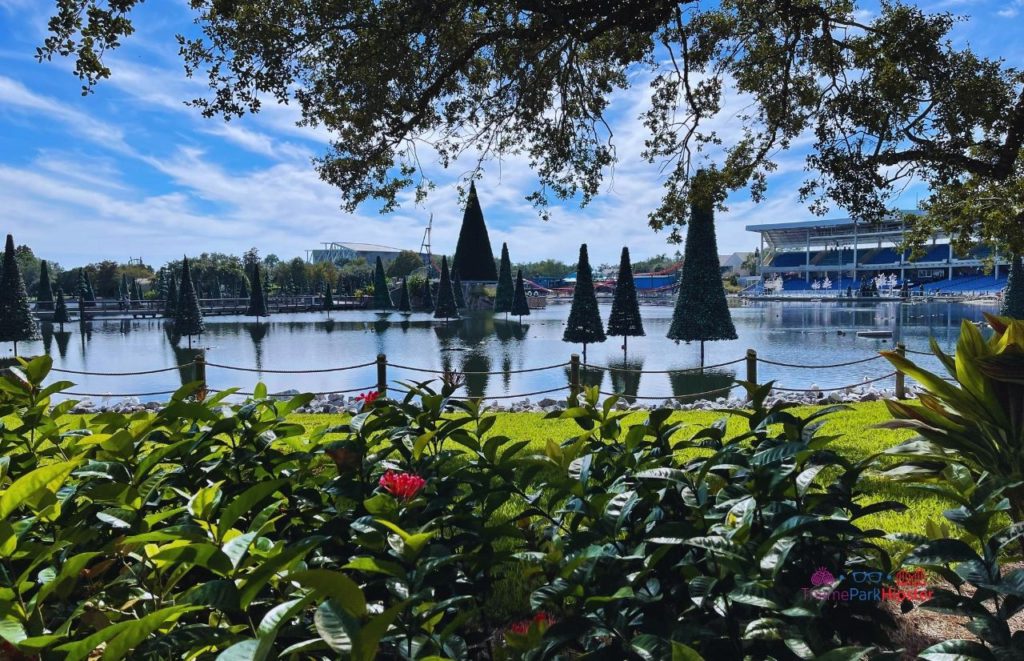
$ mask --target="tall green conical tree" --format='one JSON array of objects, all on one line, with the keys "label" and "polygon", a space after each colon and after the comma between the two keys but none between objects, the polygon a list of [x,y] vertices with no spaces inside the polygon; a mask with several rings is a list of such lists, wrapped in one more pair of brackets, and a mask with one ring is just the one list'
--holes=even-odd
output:
[{"label": "tall green conical tree", "polygon": [[401,286],[400,299],[398,305],[398,311],[405,313],[409,313],[412,311],[409,291],[407,277],[403,277]]},{"label": "tall green conical tree", "polygon": [[334,303],[331,285],[325,280],[322,284],[322,309],[327,312],[328,319],[330,317],[330,313],[334,308]]},{"label": "tall green conical tree", "polygon": [[179,295],[177,281],[173,273],[168,273],[168,280],[167,294],[164,303],[164,316],[170,318],[176,317],[178,304]]},{"label": "tall green conical tree", "polygon": [[423,299],[422,303],[425,311],[432,312],[434,311],[435,306],[433,298],[431,282],[430,282],[429,275],[425,280],[423,290]]},{"label": "tall green conical tree", "polygon": [[142,291],[141,286],[138,279],[133,279],[131,283],[132,285],[131,291],[132,293],[131,297],[132,303],[139,307],[141,307],[143,299],[143,295]]},{"label": "tall green conical tree", "polygon": [[3,270],[0,276],[0,342],[13,342],[15,356],[17,356],[17,342],[35,339],[38,335],[38,329],[30,307],[26,287],[16,257],[13,236],[8,233],[3,260]]},{"label": "tall green conical tree", "polygon": [[383,263],[379,255],[376,259],[374,279],[374,308],[379,311],[385,312],[393,309],[394,305],[389,291]]},{"label": "tall green conical tree", "polygon": [[494,302],[494,312],[499,313],[505,313],[507,318],[508,313],[512,310],[515,291],[515,285],[512,278],[511,266],[507,244],[503,242],[496,291]]},{"label": "tall green conical tree", "polygon": [[190,350],[192,335],[200,335],[204,332],[205,328],[199,301],[191,275],[191,271],[187,257],[183,257],[181,283],[175,321],[175,331],[180,336],[187,336]]},{"label": "tall green conical tree", "polygon": [[458,269],[451,269],[452,279],[452,284],[455,297],[456,306],[461,310],[466,308],[466,303],[463,290],[462,282],[459,273]]},{"label": "tall green conical tree", "polygon": [[459,317],[455,296],[454,288],[451,279],[446,256],[442,258],[442,266],[439,285],[437,300],[434,312],[434,318],[442,318],[446,320]]},{"label": "tall green conical tree", "polygon": [[584,364],[587,358],[587,344],[604,342],[606,338],[601,320],[592,279],[592,273],[589,261],[587,245],[583,244],[580,249],[579,260],[577,266],[576,281],[571,308],[562,341],[573,343],[582,343]]},{"label": "tall green conical tree", "polygon": [[521,325],[523,316],[528,316],[530,312],[528,301],[525,291],[524,281],[521,268],[517,273],[513,300],[510,312],[514,315],[519,317],[519,322]]},{"label": "tall green conical tree", "polygon": [[79,302],[81,316],[84,320],[84,304],[88,301],[89,291],[89,286],[84,269],[79,269],[78,288],[77,295]]},{"label": "tall green conical tree", "polygon": [[457,266],[460,275],[470,281],[496,281],[497,275],[494,264],[494,257],[475,186],[472,181],[455,254],[453,260],[453,268]]},{"label": "tall green conical tree", "polygon": [[85,281],[87,288],[87,302],[91,304],[96,304],[96,297],[92,282],[87,273],[85,275]]},{"label": "tall green conical tree", "polygon": [[127,274],[122,272],[118,293],[118,298],[121,300],[130,300],[131,294],[131,286]]},{"label": "tall green conical tree", "polygon": [[701,345],[701,366],[704,366],[704,341],[736,339],[737,335],[729,310],[721,277],[714,223],[713,207],[718,196],[709,188],[710,184],[701,170],[695,175],[691,185],[694,192],[691,217],[688,228],[680,286],[672,321],[667,337],[677,341],[699,341]]},{"label": "tall green conical tree", "polygon": [[623,247],[621,255],[615,293],[606,333],[611,336],[622,336],[624,360],[627,352],[628,336],[645,336],[641,317],[628,247]]},{"label": "tall green conical tree", "polygon": [[260,268],[259,264],[254,264],[252,268],[251,281],[251,286],[249,296],[249,303],[246,311],[246,315],[251,316],[257,316],[257,323],[260,316],[269,316],[265,289],[262,283]]},{"label": "tall green conical tree", "polygon": [[1016,319],[1024,320],[1024,257],[1015,254],[1011,259],[1010,270],[1001,308],[1001,314]]},{"label": "tall green conical tree", "polygon": [[48,265],[46,260],[41,260],[40,265],[40,271],[38,288],[36,300],[38,309],[52,309],[53,301],[53,294],[51,285]]},{"label": "tall green conical tree", "polygon": [[168,278],[166,268],[162,267],[158,270],[156,286],[156,298],[162,301],[166,301],[168,284],[167,282]]},{"label": "tall green conical tree", "polygon": [[62,288],[58,284],[56,291],[56,296],[54,306],[54,310],[51,322],[59,324],[61,333],[64,331],[64,324],[70,322],[70,319]]}]

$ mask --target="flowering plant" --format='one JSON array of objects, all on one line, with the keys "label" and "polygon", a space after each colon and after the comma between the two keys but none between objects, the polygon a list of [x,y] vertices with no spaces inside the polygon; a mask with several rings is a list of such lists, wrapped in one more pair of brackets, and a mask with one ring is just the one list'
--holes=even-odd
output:
[{"label": "flowering plant", "polygon": [[380,395],[380,391],[368,391],[368,392],[359,394],[355,399],[363,406],[368,406],[374,403],[378,399]]},{"label": "flowering plant", "polygon": [[408,501],[414,497],[423,487],[426,483],[426,480],[419,476],[409,473],[401,473],[391,470],[387,470],[382,476],[379,481],[380,486],[386,491],[397,498]]},{"label": "flowering plant", "polygon": [[532,618],[516,621],[509,625],[508,632],[518,635],[523,636],[527,635],[532,627],[541,632],[545,630],[553,624],[555,620],[551,615],[544,611],[538,611]]}]

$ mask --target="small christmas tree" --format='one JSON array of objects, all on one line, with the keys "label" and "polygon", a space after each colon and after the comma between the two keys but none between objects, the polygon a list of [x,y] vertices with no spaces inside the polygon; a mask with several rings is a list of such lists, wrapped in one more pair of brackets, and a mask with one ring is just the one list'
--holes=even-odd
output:
[{"label": "small christmas tree", "polygon": [[205,328],[199,301],[191,275],[191,271],[187,257],[183,257],[181,283],[175,320],[175,332],[180,336],[187,336],[190,350],[192,335],[200,335],[204,332]]},{"label": "small christmas tree", "polygon": [[623,247],[620,262],[614,298],[607,328],[607,335],[623,337],[623,347],[624,361],[626,357],[628,337],[645,335],[641,318],[628,247]]},{"label": "small christmas tree", "polygon": [[88,303],[92,304],[96,304],[96,297],[94,289],[90,278],[86,272],[85,277],[85,281],[87,289],[86,299]]},{"label": "small christmas tree", "polygon": [[515,294],[507,243],[503,243],[499,268],[496,292],[494,302],[494,312],[499,313],[505,313],[507,318],[508,313],[512,310],[513,304],[513,299]]},{"label": "small christmas tree", "polygon": [[1010,271],[1001,309],[1001,315],[1024,321],[1024,257],[1015,254],[1011,259]]},{"label": "small christmas tree", "polygon": [[164,304],[164,316],[170,318],[176,317],[179,294],[178,291],[177,281],[173,273],[168,273],[168,284],[167,295]]},{"label": "small christmas tree", "polygon": [[330,313],[334,308],[334,302],[330,284],[325,281],[322,284],[323,288],[322,307],[328,314],[328,318],[330,318]]},{"label": "small christmas tree", "polygon": [[56,292],[52,322],[58,324],[62,333],[64,330],[64,324],[70,322],[70,319],[65,299],[63,293],[62,288],[58,285]]},{"label": "small christmas tree", "polygon": [[433,312],[435,306],[434,303],[431,284],[429,277],[427,277],[424,282],[423,291],[423,307],[425,311]]},{"label": "small christmas tree", "polygon": [[463,288],[458,269],[452,269],[452,284],[457,308],[461,310],[466,308],[466,302],[464,296]]},{"label": "small christmas tree", "polygon": [[84,318],[84,308],[84,303],[88,301],[89,291],[88,283],[84,269],[79,269],[78,287],[77,296],[79,301],[80,309],[83,313],[81,316]]},{"label": "small christmas tree", "polygon": [[400,299],[398,305],[398,311],[405,313],[409,313],[412,311],[409,291],[407,277],[403,277],[401,286]]},{"label": "small christmas tree", "polygon": [[38,338],[38,329],[29,304],[26,287],[15,254],[15,249],[12,235],[8,233],[3,260],[3,270],[0,276],[0,341],[13,343],[15,356],[17,356],[17,342]]},{"label": "small christmas tree", "polygon": [[510,312],[514,315],[519,317],[519,323],[522,324],[522,317],[530,315],[530,310],[527,297],[525,291],[524,281],[521,269],[517,271],[513,300]]},{"label": "small christmas tree", "polygon": [[391,298],[387,283],[384,266],[379,255],[376,260],[374,279],[374,308],[379,311],[385,312],[394,309],[394,304]]},{"label": "small christmas tree", "polygon": [[437,301],[434,313],[435,318],[442,318],[446,320],[459,317],[455,296],[454,288],[451,279],[446,256],[442,258],[442,266],[439,285]]},{"label": "small christmas tree", "polygon": [[269,316],[266,293],[262,283],[259,263],[253,265],[251,287],[249,297],[249,304],[245,315],[252,316],[256,316],[258,321],[260,316]]},{"label": "small christmas tree", "polygon": [[52,309],[53,303],[53,294],[50,279],[48,265],[46,260],[41,260],[40,265],[40,271],[38,288],[36,300],[37,300],[37,309],[44,310]]},{"label": "small christmas tree", "polygon": [[695,194],[687,235],[683,270],[673,318],[667,337],[676,341],[699,341],[701,345],[701,367],[704,363],[704,342],[738,338],[729,311],[721,276],[714,223],[713,207],[718,196],[710,190],[708,180],[702,172],[697,172],[691,186]]},{"label": "small christmas tree", "polygon": [[570,311],[562,341],[583,344],[583,357],[586,364],[587,344],[602,342],[606,340],[594,289],[591,270],[588,256],[587,245],[583,244],[580,249],[579,260],[577,265],[576,282]]}]

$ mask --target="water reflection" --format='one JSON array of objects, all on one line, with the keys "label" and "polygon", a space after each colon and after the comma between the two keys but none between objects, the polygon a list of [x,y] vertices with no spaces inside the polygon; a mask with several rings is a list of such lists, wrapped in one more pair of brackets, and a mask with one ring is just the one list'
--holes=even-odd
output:
[{"label": "water reflection", "polygon": [[639,392],[640,379],[644,364],[643,358],[633,358],[609,364],[612,391],[623,396],[624,401],[628,403],[634,403]]},{"label": "water reflection", "polygon": [[269,331],[270,324],[257,323],[245,324],[245,329],[252,342],[254,350],[255,368],[262,371],[263,365],[263,341]]},{"label": "water reflection", "polygon": [[[592,387],[596,386],[599,390],[602,388],[605,374],[605,370],[601,368],[587,365],[580,365],[580,382],[583,387]],[[564,373],[567,384],[571,382],[571,369],[565,366]]]},{"label": "water reflection", "polygon": [[[688,370],[684,371],[670,371],[669,376],[673,397],[683,404],[703,399],[715,399],[722,396],[727,396],[735,380],[735,372],[711,370],[697,371]],[[709,393],[702,396],[701,393]]]},{"label": "water reflection", "polygon": [[52,350],[53,330],[53,325],[50,323],[42,323],[40,326],[40,330],[43,342],[45,355],[51,355]]},{"label": "water reflection", "polygon": [[200,348],[177,347],[176,345],[172,347],[177,365],[179,366],[178,370],[181,385],[185,385],[192,382],[199,380],[199,372],[197,367],[194,363],[196,359],[199,355],[205,355],[205,350]]},{"label": "water reflection", "polygon": [[465,375],[465,390],[468,397],[483,397],[487,390],[491,365],[490,357],[486,353],[478,351],[468,351],[463,354],[462,369]]},{"label": "water reflection", "polygon": [[67,355],[67,351],[71,335],[71,332],[67,331],[57,331],[52,334],[56,342],[59,355],[63,360]]}]

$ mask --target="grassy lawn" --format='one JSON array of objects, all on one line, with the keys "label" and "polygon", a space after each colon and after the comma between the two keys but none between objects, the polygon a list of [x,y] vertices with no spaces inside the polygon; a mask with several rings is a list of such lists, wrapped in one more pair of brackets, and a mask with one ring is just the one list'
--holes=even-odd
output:
[{"label": "grassy lawn", "polygon": [[[851,409],[830,415],[819,434],[841,436],[832,444],[835,451],[852,460],[858,460],[893,446],[911,437],[913,432],[902,430],[875,429],[871,427],[890,418],[883,402],[855,404]],[[905,532],[924,533],[927,521],[944,522],[943,511],[953,505],[948,501],[909,490],[905,487],[886,480],[877,479],[868,482],[871,500],[895,500],[907,504],[908,510],[901,513],[890,512],[870,516],[859,520],[862,526],[880,528],[888,532]],[[515,440],[530,439],[534,448],[542,448],[548,440],[560,442],[579,433],[579,429],[573,420],[545,420],[542,413],[501,413],[489,434],[507,436]],[[720,413],[700,411],[680,411],[671,418],[685,424],[683,435],[688,435],[722,417]],[[321,414],[297,414],[289,417],[290,421],[299,423],[310,429],[342,422],[348,416]],[[728,433],[735,436],[745,430],[745,420],[737,416],[729,416]],[[647,414],[639,412],[626,417],[625,425],[641,422]],[[819,408],[810,406],[793,409],[795,413],[805,415]],[[898,548],[885,544],[894,552]]]}]

